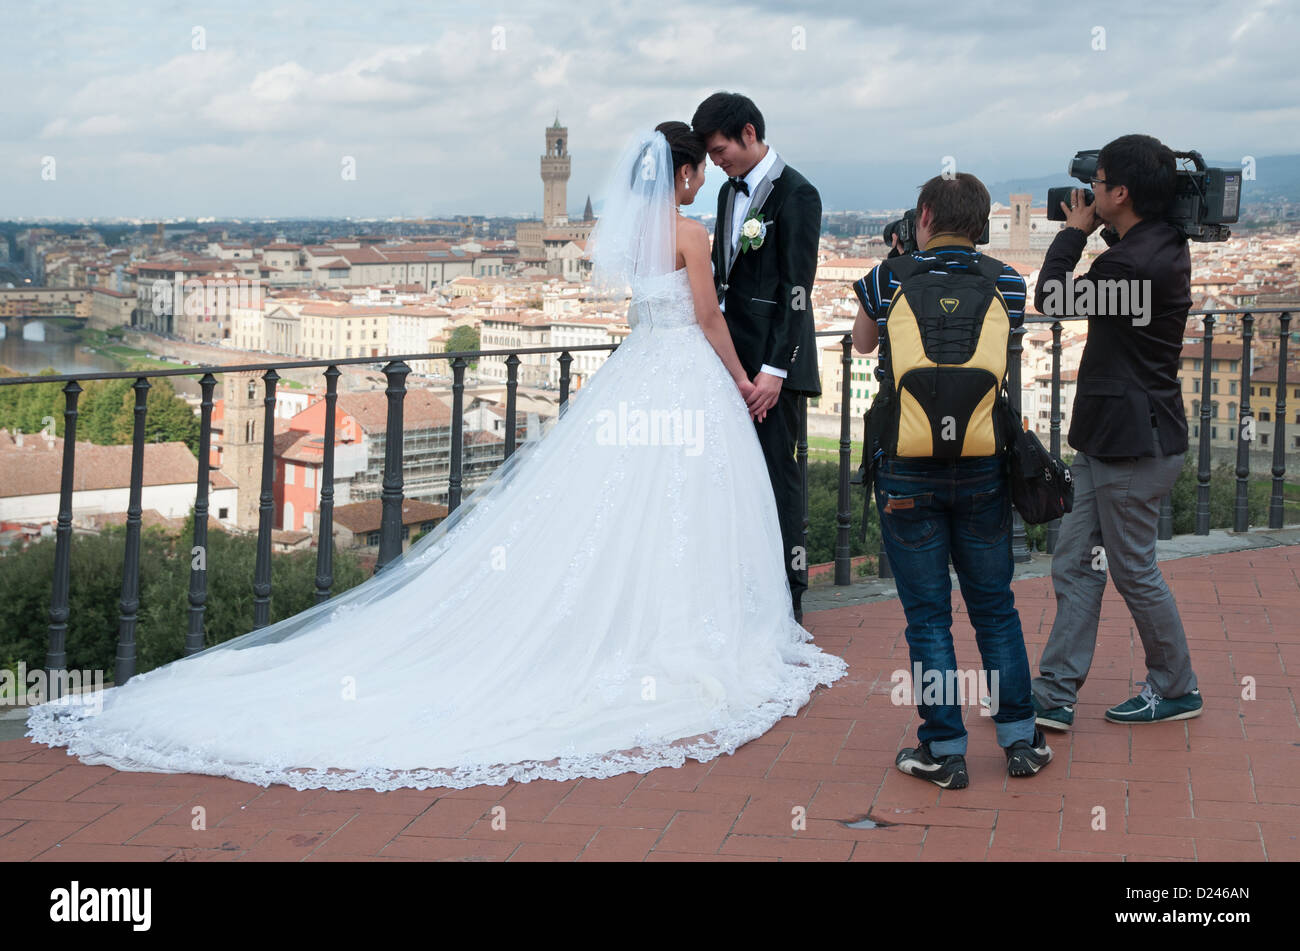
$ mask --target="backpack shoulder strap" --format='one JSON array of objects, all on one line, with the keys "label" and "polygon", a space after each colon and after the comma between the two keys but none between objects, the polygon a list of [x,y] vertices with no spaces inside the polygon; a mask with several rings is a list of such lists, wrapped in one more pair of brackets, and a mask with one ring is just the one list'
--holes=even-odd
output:
[{"label": "backpack shoulder strap", "polygon": [[991,281],[996,285],[998,279],[1002,276],[1005,266],[1001,261],[981,253],[978,260],[974,265],[974,269],[983,276]]},{"label": "backpack shoulder strap", "polygon": [[904,282],[921,268],[922,262],[917,261],[911,254],[903,254],[892,258],[886,258],[881,262],[881,266],[888,268],[900,282]]}]

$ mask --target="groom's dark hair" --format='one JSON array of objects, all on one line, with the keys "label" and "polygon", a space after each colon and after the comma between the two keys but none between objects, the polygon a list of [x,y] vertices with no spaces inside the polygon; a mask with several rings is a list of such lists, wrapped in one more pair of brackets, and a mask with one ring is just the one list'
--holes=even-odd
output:
[{"label": "groom's dark hair", "polygon": [[752,124],[758,141],[762,142],[765,138],[765,126],[763,116],[752,100],[742,94],[719,91],[710,96],[699,105],[692,119],[693,130],[706,142],[716,131],[732,141],[742,142],[745,124]]}]

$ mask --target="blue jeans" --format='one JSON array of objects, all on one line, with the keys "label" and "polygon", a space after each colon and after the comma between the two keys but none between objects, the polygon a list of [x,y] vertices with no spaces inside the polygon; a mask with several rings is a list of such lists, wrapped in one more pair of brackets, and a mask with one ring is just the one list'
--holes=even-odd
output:
[{"label": "blue jeans", "polygon": [[999,457],[947,461],[896,458],[883,461],[874,485],[885,550],[891,564],[906,617],[913,696],[923,722],[917,734],[935,756],[965,754],[968,739],[956,684],[971,685],[975,672],[958,672],[951,633],[952,615],[949,558],[956,571],[987,677],[999,746],[1007,747],[1022,739],[1032,741],[1035,731],[1029,666],[1021,624],[1012,593],[1011,506],[1008,480]]}]

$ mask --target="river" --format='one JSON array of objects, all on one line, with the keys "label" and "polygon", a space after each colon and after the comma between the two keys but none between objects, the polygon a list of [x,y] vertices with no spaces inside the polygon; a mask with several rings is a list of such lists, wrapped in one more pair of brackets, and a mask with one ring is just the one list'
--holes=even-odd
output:
[{"label": "river", "polygon": [[0,321],[0,364],[24,375],[34,375],[51,366],[61,374],[121,370],[122,366],[106,356],[84,351],[77,333],[43,320],[14,318]]}]

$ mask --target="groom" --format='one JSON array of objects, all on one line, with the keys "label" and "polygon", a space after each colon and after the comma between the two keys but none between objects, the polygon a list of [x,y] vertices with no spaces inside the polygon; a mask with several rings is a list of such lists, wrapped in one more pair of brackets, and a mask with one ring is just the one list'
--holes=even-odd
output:
[{"label": "groom", "polygon": [[803,496],[799,470],[794,457],[801,398],[821,395],[811,299],[821,226],[821,205],[818,191],[764,142],[765,123],[756,105],[744,95],[718,91],[699,105],[692,119],[693,130],[702,138],[712,161],[730,177],[720,191],[713,244],[713,265],[718,298],[741,364],[756,387],[746,404],[753,415],[776,501],[795,619],[802,622],[801,598],[806,587],[799,571],[807,562],[802,546]]}]

